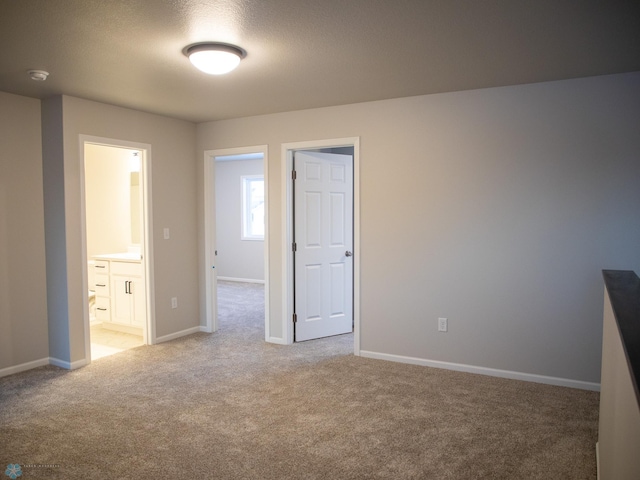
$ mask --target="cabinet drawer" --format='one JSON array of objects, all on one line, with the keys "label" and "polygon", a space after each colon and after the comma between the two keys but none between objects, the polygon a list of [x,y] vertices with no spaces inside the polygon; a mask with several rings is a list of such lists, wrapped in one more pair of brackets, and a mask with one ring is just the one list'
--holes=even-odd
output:
[{"label": "cabinet drawer", "polygon": [[110,273],[119,275],[138,276],[142,276],[142,267],[140,262],[125,262],[111,261],[110,269]]},{"label": "cabinet drawer", "polygon": [[103,298],[97,297],[95,305],[95,314],[96,320],[110,322],[110,313],[109,298]]},{"label": "cabinet drawer", "polygon": [[95,260],[95,262],[94,269],[96,273],[100,273],[107,274],[109,273],[109,261],[103,260]]},{"label": "cabinet drawer", "polygon": [[109,275],[104,274],[100,273],[95,275],[95,284],[93,288],[96,293],[96,296],[108,297],[110,294],[109,279]]}]

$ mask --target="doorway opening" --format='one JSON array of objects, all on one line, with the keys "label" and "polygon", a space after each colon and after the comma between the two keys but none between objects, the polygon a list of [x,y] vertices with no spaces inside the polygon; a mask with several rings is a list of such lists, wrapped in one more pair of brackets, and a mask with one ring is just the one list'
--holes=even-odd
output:
[{"label": "doorway opening", "polygon": [[[338,318],[350,314],[346,327],[351,326],[354,334],[354,354],[360,355],[360,265],[359,137],[340,139],[283,144],[283,175],[282,182],[285,186],[282,217],[285,228],[283,250],[285,281],[283,303],[285,310],[282,327],[286,343],[347,332],[344,325],[335,330],[333,326],[300,337],[297,331],[301,301],[306,303],[305,320],[313,331],[327,317]],[[313,254],[312,250],[321,251],[320,242],[331,244],[339,254],[336,258],[303,260],[300,256],[301,246]],[[324,176],[347,184],[352,189],[332,192],[328,189],[324,201],[316,180]],[[306,188],[298,185],[300,176],[315,183],[306,193],[308,200],[300,199],[296,193],[296,188],[300,190]],[[299,172],[296,165],[298,152],[312,158],[309,165],[303,164],[304,172]],[[310,217],[312,210],[317,214],[316,228],[311,224],[304,224],[302,232],[297,225]],[[333,239],[332,234],[314,244],[313,233],[326,236],[328,231],[341,233]],[[340,164],[342,156],[349,157],[349,162]],[[316,288],[307,289],[312,281],[316,281]],[[351,286],[340,283],[345,279],[351,281]],[[322,166],[323,158],[329,162],[330,166]],[[345,212],[346,216],[341,219],[337,211]],[[307,245],[299,245],[300,235]],[[333,222],[334,226],[327,228],[328,222]],[[350,239],[347,231],[350,227],[352,235]],[[300,284],[301,277],[305,277],[304,283]],[[345,278],[347,271],[352,277]],[[320,206],[322,202],[326,202],[325,207]],[[335,162],[330,160],[333,154]]]},{"label": "doorway opening", "polygon": [[149,235],[148,189],[149,149],[145,146],[105,139],[83,138],[81,142],[82,157],[83,239],[86,301],[85,310],[85,352],[88,362],[143,345],[153,343],[153,337],[150,332],[148,239]]},{"label": "doorway opening", "polygon": [[266,146],[205,151],[205,252],[207,271],[205,276],[206,294],[206,331],[213,332],[224,326],[227,313],[237,319],[238,309],[254,310],[256,304],[264,305],[264,338],[269,339],[268,304],[269,290],[268,235],[268,159]]}]

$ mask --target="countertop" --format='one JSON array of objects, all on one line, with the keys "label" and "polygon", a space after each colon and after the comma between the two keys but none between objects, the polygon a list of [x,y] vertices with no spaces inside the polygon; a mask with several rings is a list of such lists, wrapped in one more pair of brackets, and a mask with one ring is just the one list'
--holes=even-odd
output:
[{"label": "countertop", "polygon": [[94,255],[93,258],[97,260],[111,260],[131,262],[140,262],[142,258],[139,253],[132,253],[127,252],[123,253],[104,254]]}]

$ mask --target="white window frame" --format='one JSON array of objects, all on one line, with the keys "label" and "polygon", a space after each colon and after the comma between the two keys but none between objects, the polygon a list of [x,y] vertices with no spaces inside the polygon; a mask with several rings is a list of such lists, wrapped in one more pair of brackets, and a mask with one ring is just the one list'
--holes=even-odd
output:
[{"label": "white window frame", "polygon": [[242,216],[241,233],[241,240],[246,241],[264,241],[264,234],[260,235],[253,235],[249,233],[250,231],[250,207],[251,203],[250,198],[250,190],[249,186],[252,181],[258,180],[262,181],[264,186],[264,175],[261,174],[257,175],[241,175],[241,212]]}]

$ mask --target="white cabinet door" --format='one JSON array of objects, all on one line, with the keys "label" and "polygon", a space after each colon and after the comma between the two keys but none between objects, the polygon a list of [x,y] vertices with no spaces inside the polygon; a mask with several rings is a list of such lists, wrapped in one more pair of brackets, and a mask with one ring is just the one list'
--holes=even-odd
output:
[{"label": "white cabinet door", "polygon": [[132,303],[131,310],[131,325],[143,327],[146,317],[146,305],[144,289],[144,285],[142,279],[133,277],[129,279],[131,283],[129,288],[131,293],[130,298]]},{"label": "white cabinet door", "polygon": [[111,276],[111,321],[117,323],[129,325],[131,324],[131,300],[132,296],[129,292],[130,278],[126,276],[112,275]]},{"label": "white cabinet door", "polygon": [[105,318],[110,313],[110,321],[118,324],[139,327],[144,327],[146,320],[146,302],[145,285],[143,279],[140,275],[142,270],[142,264],[134,262],[128,262],[110,261],[109,272],[110,281],[106,290],[110,297],[110,311],[105,314]]}]

